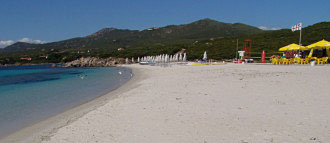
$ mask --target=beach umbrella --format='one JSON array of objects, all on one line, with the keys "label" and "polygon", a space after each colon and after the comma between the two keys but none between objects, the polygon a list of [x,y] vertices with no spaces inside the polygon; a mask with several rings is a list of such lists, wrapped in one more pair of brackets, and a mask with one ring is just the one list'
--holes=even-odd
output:
[{"label": "beach umbrella", "polygon": [[168,55],[166,53],[165,58],[164,62],[165,61],[167,64],[168,60]]},{"label": "beach umbrella", "polygon": [[269,58],[275,58],[275,57],[279,58],[281,56],[277,55],[273,55]]},{"label": "beach umbrella", "polygon": [[305,50],[310,50],[306,47],[304,46],[300,46],[302,47],[298,50],[304,51]]},{"label": "beach umbrella", "polygon": [[186,53],[184,53],[183,57],[183,61],[186,62],[187,60]]},{"label": "beach umbrella", "polygon": [[179,56],[179,60],[180,62],[182,58],[182,54],[180,52]]},{"label": "beach umbrella", "polygon": [[128,58],[126,58],[125,61],[126,64],[128,64]]},{"label": "beach umbrella", "polygon": [[135,63],[134,57],[132,57],[132,63]]},{"label": "beach umbrella", "polygon": [[294,51],[301,50],[305,50],[307,49],[303,46],[298,45],[294,43],[283,47],[278,50],[281,51]]},{"label": "beach umbrella", "polygon": [[311,48],[316,49],[321,49],[330,48],[330,42],[325,40],[321,40],[321,41],[314,43],[305,47],[309,48],[307,49],[313,49]]},{"label": "beach umbrella", "polygon": [[137,61],[139,64],[140,60],[140,57],[138,57]]},{"label": "beach umbrella", "polygon": [[167,59],[166,62],[169,62],[169,57],[170,59],[169,55],[166,54]]},{"label": "beach umbrella", "polygon": [[207,54],[205,50],[203,57],[203,60],[207,60]]},{"label": "beach umbrella", "polygon": [[288,51],[288,48],[287,47],[283,47],[278,50],[281,51],[279,52]]}]

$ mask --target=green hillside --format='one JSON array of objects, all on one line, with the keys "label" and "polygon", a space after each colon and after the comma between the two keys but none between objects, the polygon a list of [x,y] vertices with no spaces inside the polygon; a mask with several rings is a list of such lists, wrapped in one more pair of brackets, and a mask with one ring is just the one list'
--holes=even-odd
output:
[{"label": "green hillside", "polygon": [[[260,57],[262,50],[266,50],[266,55],[269,56],[274,54],[278,54],[278,49],[289,44],[294,43],[299,43],[299,37],[300,31],[293,32],[288,29],[281,29],[283,30],[269,31],[262,33],[246,36],[241,36],[228,38],[224,38],[213,40],[214,41],[208,40],[202,41],[197,44],[193,44],[187,49],[191,59],[196,58],[200,58],[205,50],[210,54],[207,55],[211,58],[216,59],[232,58],[235,57],[237,38],[239,41],[239,50],[243,50],[243,40],[248,39],[252,40],[252,47],[251,52],[253,57]],[[330,22],[322,22],[303,28],[302,33],[302,45],[308,45],[314,43],[323,39],[330,40]]]},{"label": "green hillside", "polygon": [[157,43],[168,44],[188,42],[201,39],[205,39],[213,37],[223,37],[234,36],[247,35],[259,33],[263,31],[255,27],[250,26],[242,24],[234,24],[224,23],[209,19],[203,19],[189,24],[179,25],[172,25],[160,28],[155,27],[148,29],[140,31],[136,30],[118,29],[112,28],[105,28],[91,35],[84,37],[70,39],[62,41],[43,44],[29,44],[20,42],[0,50],[1,53],[7,52],[11,52],[24,51],[34,49],[50,49],[52,48],[60,50],[60,49],[71,50],[85,50],[106,49],[108,50],[122,48],[128,48],[143,47]]}]

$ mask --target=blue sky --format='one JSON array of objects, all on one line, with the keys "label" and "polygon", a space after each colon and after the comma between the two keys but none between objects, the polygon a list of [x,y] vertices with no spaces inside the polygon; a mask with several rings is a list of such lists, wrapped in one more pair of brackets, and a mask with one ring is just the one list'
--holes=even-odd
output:
[{"label": "blue sky", "polygon": [[18,41],[34,43],[51,42],[76,37],[86,36],[106,27],[110,27],[139,30],[155,26],[160,27],[172,24],[186,24],[204,18],[210,18],[221,22],[234,23],[238,22],[247,24],[258,27],[275,28],[289,28],[293,25],[301,22],[306,26],[324,21],[330,21],[330,0],[226,0],[144,0],[71,0],[0,0],[0,48]]}]

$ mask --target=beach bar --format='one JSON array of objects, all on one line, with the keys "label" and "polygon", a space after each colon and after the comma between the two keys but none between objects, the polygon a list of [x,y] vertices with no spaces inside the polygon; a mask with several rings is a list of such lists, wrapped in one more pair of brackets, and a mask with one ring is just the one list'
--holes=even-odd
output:
[{"label": "beach bar", "polygon": [[330,54],[330,42],[329,42],[325,40],[320,41],[307,46],[302,46],[294,43],[280,48],[279,50],[280,52],[284,52],[282,57],[276,56],[272,56],[271,58],[272,64],[310,64],[312,61],[312,64],[327,64]]}]

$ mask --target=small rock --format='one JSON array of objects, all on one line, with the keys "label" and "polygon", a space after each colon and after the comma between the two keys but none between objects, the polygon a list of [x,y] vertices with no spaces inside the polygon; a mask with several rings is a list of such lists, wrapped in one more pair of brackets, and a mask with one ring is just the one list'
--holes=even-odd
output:
[{"label": "small rock", "polygon": [[318,138],[312,137],[311,136],[310,140],[316,140]]},{"label": "small rock", "polygon": [[249,143],[247,141],[241,140],[241,143]]}]

